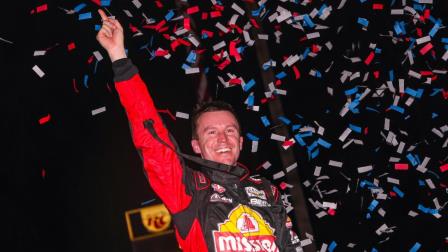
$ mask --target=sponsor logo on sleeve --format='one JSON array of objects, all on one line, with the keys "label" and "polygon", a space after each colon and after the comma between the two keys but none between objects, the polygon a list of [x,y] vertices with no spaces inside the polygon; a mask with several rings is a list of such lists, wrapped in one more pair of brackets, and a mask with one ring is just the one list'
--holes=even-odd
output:
[{"label": "sponsor logo on sleeve", "polygon": [[213,235],[215,250],[217,252],[235,252],[254,251],[277,252],[280,251],[275,243],[275,236],[273,235],[275,231],[265,219],[256,211],[247,206],[240,204],[229,213],[228,219],[218,225],[218,230],[213,231]]},{"label": "sponsor logo on sleeve", "polygon": [[218,184],[213,183],[212,186],[212,187],[214,191],[219,193],[221,194],[225,192],[226,190],[224,187]]},{"label": "sponsor logo on sleeve", "polygon": [[266,194],[263,190],[259,190],[253,187],[245,187],[246,194],[247,194],[249,198],[253,197],[265,200],[267,200]]},{"label": "sponsor logo on sleeve", "polygon": [[219,193],[213,193],[210,197],[210,202],[217,202],[228,203],[232,203],[234,199],[226,197],[218,194]]},{"label": "sponsor logo on sleeve", "polygon": [[257,198],[250,198],[249,204],[254,206],[263,207],[269,207],[271,206],[266,200],[262,200]]}]

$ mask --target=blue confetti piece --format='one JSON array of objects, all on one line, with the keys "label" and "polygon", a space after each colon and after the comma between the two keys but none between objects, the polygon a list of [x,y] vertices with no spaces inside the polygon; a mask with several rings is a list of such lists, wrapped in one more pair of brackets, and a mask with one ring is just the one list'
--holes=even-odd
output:
[{"label": "blue confetti piece", "polygon": [[371,250],[371,252],[378,252],[378,250],[377,249],[373,247]]},{"label": "blue confetti piece", "polygon": [[423,180],[420,179],[418,180],[419,186],[425,186],[425,182]]},{"label": "blue confetti piece", "polygon": [[322,16],[323,12],[327,7],[326,3],[325,5],[324,3],[320,8],[318,12],[318,15],[321,16]]},{"label": "blue confetti piece", "polygon": [[82,4],[79,4],[76,6],[75,7],[73,10],[77,13],[85,7],[88,6],[84,3],[80,3]]},{"label": "blue confetti piece", "polygon": [[252,107],[253,106],[254,106],[255,101],[255,97],[252,95],[248,97],[248,106]]},{"label": "blue confetti piece", "polygon": [[309,54],[311,51],[309,47],[307,47],[302,55],[304,60],[305,59],[306,59]]},{"label": "blue confetti piece", "polygon": [[306,144],[303,140],[300,134],[296,134],[294,137],[296,139],[297,143],[301,145],[302,146],[306,146]]},{"label": "blue confetti piece", "polygon": [[277,80],[278,79],[284,79],[282,78],[286,77],[286,73],[283,71],[279,73],[276,75]]},{"label": "blue confetti piece", "polygon": [[95,31],[99,31],[101,29],[101,25],[97,25],[97,23],[94,27]]},{"label": "blue confetti piece", "polygon": [[391,105],[388,109],[396,111],[402,114],[404,113],[404,108],[398,106],[392,105]]},{"label": "blue confetti piece", "polygon": [[189,69],[190,67],[190,66],[184,63],[183,65],[182,63],[182,69],[185,70]]},{"label": "blue confetti piece", "polygon": [[290,120],[283,116],[280,116],[276,118],[284,123],[284,124],[288,125],[292,122]]},{"label": "blue confetti piece", "polygon": [[101,6],[106,7],[110,6],[110,2],[112,1],[108,0],[101,0],[100,3]]},{"label": "blue confetti piece", "polygon": [[189,63],[191,63],[191,64],[195,62],[197,57],[196,58],[196,54],[194,50],[192,50],[187,57],[186,61]]},{"label": "blue confetti piece", "polygon": [[446,37],[442,38],[441,37],[441,42],[447,44],[448,44],[448,38],[444,38]]},{"label": "blue confetti piece", "polygon": [[165,18],[168,22],[172,17],[173,19],[173,17],[175,14],[173,10],[170,10],[165,16]]},{"label": "blue confetti piece", "polygon": [[270,122],[267,117],[268,116],[262,116],[261,119],[264,126],[266,127],[270,126]]},{"label": "blue confetti piece", "polygon": [[87,88],[88,88],[88,82],[89,76],[88,75],[84,75],[83,85]]},{"label": "blue confetti piece", "polygon": [[358,92],[358,87],[355,87],[351,89],[345,91],[345,95],[348,96],[352,95]]},{"label": "blue confetti piece", "polygon": [[315,25],[307,13],[306,15],[305,13],[304,18],[304,22],[307,24],[305,25],[311,28],[314,28]]},{"label": "blue confetti piece", "polygon": [[358,24],[360,24],[365,27],[367,27],[369,25],[369,21],[368,20],[364,18],[358,17],[358,21],[357,19]]},{"label": "blue confetti piece", "polygon": [[423,12],[425,8],[424,5],[418,4],[414,4],[413,7],[415,10]]},{"label": "blue confetti piece", "polygon": [[321,138],[320,137],[317,141],[317,143],[327,149],[331,148],[331,144],[323,139]]},{"label": "blue confetti piece", "polygon": [[389,81],[393,82],[394,80],[394,71],[393,70],[389,70]]},{"label": "blue confetti piece", "polygon": [[437,116],[438,118],[438,114],[434,112],[432,114],[432,119],[436,118]]},{"label": "blue confetti piece", "polygon": [[397,35],[403,34],[404,33],[403,30],[402,30],[400,25],[398,21],[396,21],[394,25],[394,30]]},{"label": "blue confetti piece", "polygon": [[434,37],[434,36],[437,32],[440,27],[438,23],[436,23],[432,28],[429,33],[430,36],[433,37]]},{"label": "blue confetti piece", "polygon": [[301,125],[300,124],[296,124],[292,126],[292,131],[295,131],[301,128]]},{"label": "blue confetti piece", "polygon": [[301,119],[304,119],[304,117],[299,114],[295,114],[295,116]]},{"label": "blue confetti piece", "polygon": [[332,251],[336,248],[337,244],[335,241],[332,241],[328,248],[329,252],[334,252]]},{"label": "blue confetti piece", "polygon": [[374,199],[370,204],[368,208],[368,210],[372,212],[376,208],[379,203],[378,201]]},{"label": "blue confetti piece", "polygon": [[381,54],[382,50],[382,49],[379,48],[375,48],[375,54]]},{"label": "blue confetti piece", "polygon": [[417,161],[411,153],[410,153],[406,156],[407,158],[411,163],[413,166],[419,165],[418,164],[418,162]]},{"label": "blue confetti piece", "polygon": [[319,154],[319,149],[317,149],[311,153],[310,158],[311,159],[312,159],[316,158]]},{"label": "blue confetti piece", "polygon": [[246,83],[243,88],[244,91],[247,92],[254,86],[256,82],[255,83],[254,79],[250,79],[252,80],[248,80],[250,81]]},{"label": "blue confetti piece", "polygon": [[349,124],[349,128],[355,132],[357,133],[361,133],[362,132],[362,128],[358,126],[353,124]]},{"label": "blue confetti piece", "polygon": [[436,95],[442,91],[442,89],[440,88],[435,88],[431,94],[430,95],[431,97]]},{"label": "blue confetti piece", "polygon": [[314,141],[311,145],[307,147],[308,151],[311,151],[317,147],[318,145],[317,141]]},{"label": "blue confetti piece", "polygon": [[371,213],[367,213],[366,215],[366,219],[371,219]]},{"label": "blue confetti piece", "polygon": [[247,132],[246,137],[252,141],[259,141],[259,138],[256,136],[250,133],[248,133]]},{"label": "blue confetti piece", "polygon": [[368,0],[359,0],[361,4],[362,3],[363,3],[367,1]]},{"label": "blue confetti piece", "polygon": [[91,12],[89,12],[85,13],[79,14],[79,20],[84,20],[93,18],[92,17],[92,16]]},{"label": "blue confetti piece", "polygon": [[404,193],[397,187],[395,186],[391,189],[401,198],[405,197],[404,196]]},{"label": "blue confetti piece", "polygon": [[381,112],[377,110],[368,106],[366,106],[366,110],[371,111],[378,113],[379,113]]},{"label": "blue confetti piece", "polygon": [[422,245],[418,242],[416,242],[413,247],[408,251],[411,252],[415,252],[419,250],[421,246]]}]

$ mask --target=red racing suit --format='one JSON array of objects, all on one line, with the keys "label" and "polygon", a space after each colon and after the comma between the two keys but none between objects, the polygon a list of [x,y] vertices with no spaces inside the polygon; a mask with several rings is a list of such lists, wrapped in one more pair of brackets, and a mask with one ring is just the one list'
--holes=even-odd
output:
[{"label": "red racing suit", "polygon": [[[183,251],[273,251],[301,251],[298,238],[291,229],[291,224],[282,203],[278,189],[270,184],[266,179],[248,175],[246,170],[244,176],[239,176],[201,166],[201,171],[192,169],[190,164],[186,165],[187,161],[177,152],[168,132],[157,112],[151,97],[145,84],[140,77],[137,69],[129,59],[121,59],[113,63],[115,87],[119,94],[120,100],[125,109],[130,123],[133,141],[142,156],[144,168],[147,174],[151,186],[173,216],[176,236],[180,247]],[[147,126],[149,121],[158,138],[151,134]]]}]

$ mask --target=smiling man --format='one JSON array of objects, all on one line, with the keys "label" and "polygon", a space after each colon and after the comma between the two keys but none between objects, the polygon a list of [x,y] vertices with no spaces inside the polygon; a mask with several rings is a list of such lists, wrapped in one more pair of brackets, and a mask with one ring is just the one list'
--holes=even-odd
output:
[{"label": "smiling man", "polygon": [[151,186],[173,216],[177,239],[182,250],[199,252],[206,251],[301,251],[298,238],[291,229],[291,223],[282,204],[279,191],[265,179],[257,176],[249,176],[248,170],[237,165],[243,142],[240,125],[231,106],[224,102],[215,101],[201,105],[192,115],[192,139],[191,144],[194,152],[202,157],[190,156],[177,150],[156,109],[146,86],[140,77],[137,69],[125,55],[123,29],[118,21],[107,17],[104,12],[99,10],[103,25],[97,35],[97,40],[108,53],[112,63],[115,85],[127,114],[131,126],[133,142],[141,154],[144,168],[148,176]]}]

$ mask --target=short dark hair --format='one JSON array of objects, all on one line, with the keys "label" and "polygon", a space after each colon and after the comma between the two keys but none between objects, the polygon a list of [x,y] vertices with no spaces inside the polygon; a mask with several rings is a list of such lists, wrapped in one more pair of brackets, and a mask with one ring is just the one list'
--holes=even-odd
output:
[{"label": "short dark hair", "polygon": [[222,111],[227,111],[231,113],[235,118],[238,124],[239,132],[241,135],[241,127],[237,116],[231,104],[228,103],[223,101],[217,100],[213,101],[205,102],[198,104],[198,106],[193,110],[191,120],[192,139],[198,139],[197,128],[197,122],[200,116],[205,113],[207,112]]}]

